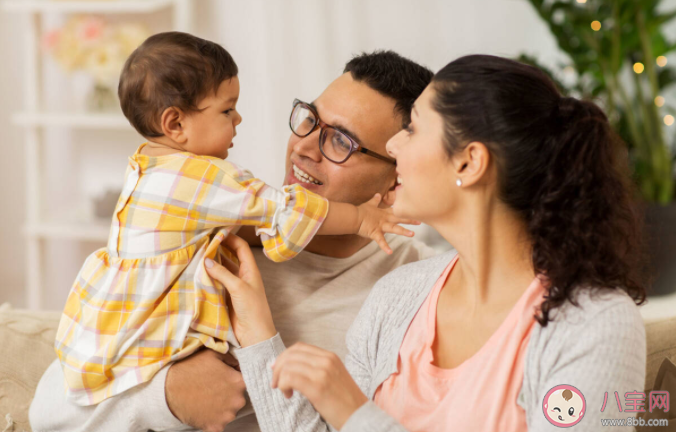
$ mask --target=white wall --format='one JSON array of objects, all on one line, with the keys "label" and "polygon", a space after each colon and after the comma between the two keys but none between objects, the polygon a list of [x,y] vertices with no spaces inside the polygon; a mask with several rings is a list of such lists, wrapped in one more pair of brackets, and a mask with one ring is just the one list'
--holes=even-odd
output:
[{"label": "white wall", "polygon": [[[240,68],[241,93],[239,109],[244,118],[230,157],[270,183],[280,186],[283,176],[284,148],[289,135],[287,118],[293,97],[312,100],[341,72],[344,64],[353,54],[376,49],[392,49],[435,70],[457,57],[468,53],[487,53],[513,57],[524,51],[536,55],[551,65],[560,57],[552,37],[525,1],[513,0],[281,0],[195,0],[195,33],[223,44],[232,53]],[[2,216],[0,227],[0,301],[11,301],[15,307],[25,306],[23,292],[25,260],[20,231],[24,215],[23,162],[22,132],[8,120],[10,115],[21,107],[21,54],[17,38],[22,29],[15,16],[0,11],[0,55],[6,66],[0,69],[0,169]],[[44,204],[52,211],[62,211],[65,203],[86,201],[89,196],[106,188],[120,185],[127,157],[141,141],[135,133],[117,132],[101,136],[93,133],[50,130],[45,175],[49,199]],[[60,310],[82,260],[97,244],[50,241],[45,259],[48,275],[45,282],[46,308]],[[73,80],[62,76],[52,64],[46,81],[49,85],[48,103],[56,109],[66,105]],[[157,26],[165,17],[148,19],[151,26]]]}]

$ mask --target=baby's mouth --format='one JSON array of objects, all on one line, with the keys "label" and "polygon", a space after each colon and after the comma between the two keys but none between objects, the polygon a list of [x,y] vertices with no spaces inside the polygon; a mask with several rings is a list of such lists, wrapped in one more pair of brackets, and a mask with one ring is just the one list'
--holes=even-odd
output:
[{"label": "baby's mouth", "polygon": [[563,421],[563,419],[559,414],[558,418],[562,423]]}]

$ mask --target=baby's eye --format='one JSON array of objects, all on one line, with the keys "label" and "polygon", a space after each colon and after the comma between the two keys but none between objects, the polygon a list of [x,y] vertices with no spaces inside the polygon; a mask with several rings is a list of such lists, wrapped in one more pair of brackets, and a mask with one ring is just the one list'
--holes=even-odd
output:
[{"label": "baby's eye", "polygon": [[572,416],[574,413],[574,407],[570,407],[568,411],[569,416]]},{"label": "baby's eye", "polygon": [[554,407],[553,410],[557,410],[557,411],[561,412],[561,409],[557,407]]}]

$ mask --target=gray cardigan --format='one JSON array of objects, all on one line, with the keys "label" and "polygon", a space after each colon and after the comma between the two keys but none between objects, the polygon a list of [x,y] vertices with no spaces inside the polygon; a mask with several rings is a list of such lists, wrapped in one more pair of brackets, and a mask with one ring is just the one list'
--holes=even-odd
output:
[{"label": "gray cardigan", "polygon": [[[549,389],[561,384],[574,385],[585,396],[587,407],[584,417],[574,428],[578,432],[602,430],[606,432],[628,430],[626,426],[601,426],[602,419],[625,419],[632,414],[619,412],[614,396],[615,390],[622,398],[626,392],[643,391],[646,357],[645,329],[637,307],[625,292],[614,290],[592,294],[587,290],[577,296],[579,307],[568,303],[555,311],[546,328],[536,323],[527,348],[522,388],[516,402],[525,410],[529,431],[561,431],[558,427],[551,425],[542,412],[542,402]],[[443,271],[454,257],[454,253],[449,253],[403,266],[383,277],[374,287],[347,335],[348,354],[346,358],[346,367],[362,391],[372,400],[376,390],[384,380],[397,370],[398,353],[408,326]],[[321,431],[332,430],[303,396],[296,393],[288,400],[277,390],[270,389],[271,371],[268,365],[286,348],[278,335],[269,340],[237,351],[240,367],[262,431]],[[345,432],[403,432],[407,430],[371,401],[357,410],[348,420],[341,430]],[[605,391],[609,396],[605,411],[601,412]]]}]

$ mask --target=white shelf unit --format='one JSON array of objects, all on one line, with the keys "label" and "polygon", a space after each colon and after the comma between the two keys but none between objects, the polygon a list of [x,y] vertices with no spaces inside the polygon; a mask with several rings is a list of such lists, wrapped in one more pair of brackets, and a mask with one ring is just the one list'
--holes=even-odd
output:
[{"label": "white shelf unit", "polygon": [[123,114],[50,112],[44,111],[41,106],[41,77],[42,63],[40,46],[42,13],[88,14],[148,14],[172,8],[172,29],[187,32],[192,31],[193,11],[192,0],[0,0],[0,9],[15,13],[17,18],[25,21],[23,40],[23,69],[25,74],[24,91],[25,106],[23,111],[12,117],[14,123],[23,127],[26,153],[25,169],[27,218],[23,231],[26,237],[26,292],[27,308],[35,310],[42,308],[43,270],[42,250],[47,239],[106,242],[109,229],[109,223],[60,220],[52,221],[43,217],[41,211],[41,182],[40,178],[43,148],[42,128],[56,126],[74,129],[105,130],[132,130]]}]

